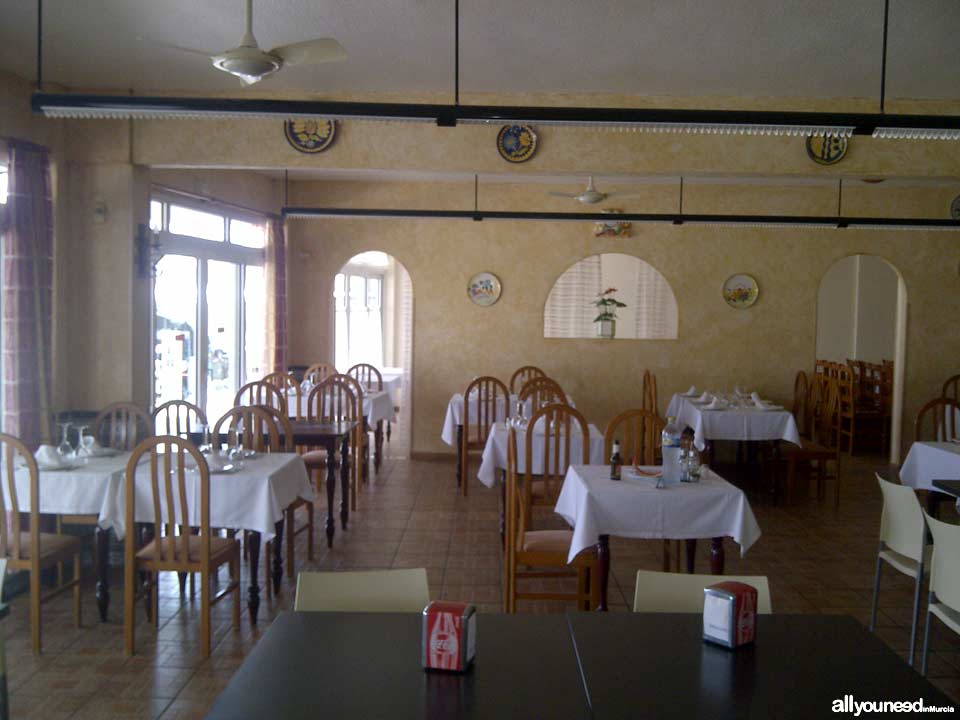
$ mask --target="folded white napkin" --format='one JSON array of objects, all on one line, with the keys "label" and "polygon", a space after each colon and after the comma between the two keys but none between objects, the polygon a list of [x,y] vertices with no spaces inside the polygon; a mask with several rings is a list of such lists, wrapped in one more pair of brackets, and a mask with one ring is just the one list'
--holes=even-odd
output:
[{"label": "folded white napkin", "polygon": [[118,454],[118,451],[112,448],[106,448],[100,445],[94,437],[92,445],[87,445],[86,448],[91,457],[100,457]]},{"label": "folded white napkin", "polygon": [[227,459],[219,452],[211,452],[203,454],[207,462],[208,466],[211,471],[221,469],[227,463]]},{"label": "folded white napkin", "polygon": [[750,394],[751,399],[757,406],[761,406],[762,401],[758,393],[758,392],[755,391]]},{"label": "folded white napkin", "polygon": [[726,406],[725,402],[718,398],[714,397],[712,400],[704,409],[711,410],[723,410]]},{"label": "folded white napkin", "polygon": [[691,397],[695,397],[697,394],[695,385],[691,385],[690,387],[685,394],[686,396]]},{"label": "folded white napkin", "polygon": [[34,454],[34,457],[40,470],[53,469],[59,468],[63,466],[63,459],[57,451],[55,447],[51,445],[41,445]]},{"label": "folded white napkin", "polygon": [[696,399],[700,402],[705,403],[709,402],[715,398],[708,392],[704,391],[702,395],[701,395]]}]

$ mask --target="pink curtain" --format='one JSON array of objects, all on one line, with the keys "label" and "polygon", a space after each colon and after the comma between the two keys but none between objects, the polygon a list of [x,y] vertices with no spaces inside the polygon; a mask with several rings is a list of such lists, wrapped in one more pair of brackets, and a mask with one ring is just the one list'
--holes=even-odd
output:
[{"label": "pink curtain", "polygon": [[52,202],[48,153],[46,149],[23,141],[9,140],[9,191],[0,234],[0,284],[2,288],[2,319],[3,419],[3,431],[19,437],[31,448],[51,438],[51,405],[50,401],[53,247]]},{"label": "pink curtain", "polygon": [[270,372],[285,371],[287,367],[287,308],[286,285],[286,248],[283,221],[277,217],[269,221],[265,262],[267,299],[266,308],[266,339],[265,348],[266,356],[264,366]]}]

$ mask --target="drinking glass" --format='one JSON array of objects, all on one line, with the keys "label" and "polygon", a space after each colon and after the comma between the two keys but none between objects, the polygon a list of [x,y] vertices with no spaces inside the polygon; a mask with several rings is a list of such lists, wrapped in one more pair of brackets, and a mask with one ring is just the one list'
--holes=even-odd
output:
[{"label": "drinking glass", "polygon": [[210,452],[211,448],[210,439],[210,430],[209,425],[204,423],[199,425],[199,429],[201,436],[201,442],[198,448],[199,451],[204,454]]},{"label": "drinking glass", "polygon": [[62,431],[62,438],[60,443],[57,448],[58,454],[63,458],[70,456],[74,450],[69,441],[68,436],[69,428],[72,427],[72,423],[68,422],[63,423],[58,423]]},{"label": "drinking glass", "polygon": [[700,456],[699,452],[695,447],[691,447],[687,458],[688,482],[698,483],[700,481],[701,471]]},{"label": "drinking glass", "polygon": [[228,452],[228,461],[238,469],[243,467],[244,450],[242,441],[238,437],[236,443]]},{"label": "drinking glass", "polygon": [[94,438],[86,433],[88,426],[78,426],[78,439],[75,454],[76,459],[82,463],[85,464],[89,458],[93,456]]}]

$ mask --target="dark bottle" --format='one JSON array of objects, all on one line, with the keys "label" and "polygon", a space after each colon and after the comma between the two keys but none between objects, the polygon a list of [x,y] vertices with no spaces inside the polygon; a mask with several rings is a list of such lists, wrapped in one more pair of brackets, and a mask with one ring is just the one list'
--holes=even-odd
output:
[{"label": "dark bottle", "polygon": [[618,481],[621,480],[621,470],[622,464],[619,441],[614,440],[612,454],[610,460],[610,479]]}]

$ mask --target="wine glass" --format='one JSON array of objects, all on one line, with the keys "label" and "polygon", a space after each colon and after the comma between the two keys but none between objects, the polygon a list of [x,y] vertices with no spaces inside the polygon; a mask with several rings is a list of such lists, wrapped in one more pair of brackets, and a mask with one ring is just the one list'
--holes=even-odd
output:
[{"label": "wine glass", "polygon": [[60,443],[57,448],[57,451],[61,458],[66,458],[72,454],[74,450],[69,441],[68,436],[69,430],[72,426],[72,422],[67,422],[63,423],[58,423],[62,431],[62,438]]},{"label": "wine glass", "polygon": [[78,461],[85,464],[89,458],[93,456],[94,439],[92,435],[85,434],[89,426],[78,426],[78,438],[75,452],[75,456]]},{"label": "wine glass", "polygon": [[211,451],[210,436],[210,429],[208,424],[203,423],[199,425],[199,429],[201,436],[201,442],[198,450],[203,454],[209,453]]},{"label": "wine glass", "polygon": [[245,455],[242,441],[238,435],[235,444],[229,449],[227,458],[230,463],[237,469],[243,468],[243,459]]}]

